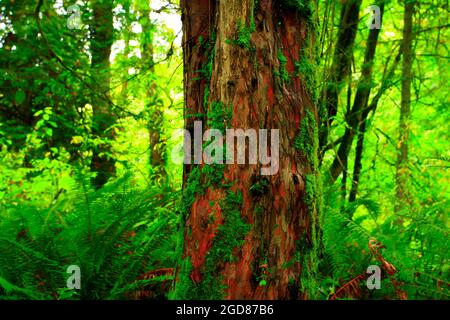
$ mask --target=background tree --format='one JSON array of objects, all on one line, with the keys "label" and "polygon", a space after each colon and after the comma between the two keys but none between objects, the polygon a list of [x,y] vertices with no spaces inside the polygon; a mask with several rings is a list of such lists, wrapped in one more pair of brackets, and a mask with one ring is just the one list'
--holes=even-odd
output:
[{"label": "background tree", "polygon": [[[165,144],[163,140],[164,114],[163,105],[159,90],[157,90],[157,84],[154,78],[150,76],[148,83],[146,83],[148,100],[147,105],[149,122],[148,120],[149,140],[149,156],[151,169],[150,174],[151,179],[157,180],[165,179],[166,174],[165,169],[165,157],[166,155]],[[150,16],[150,4],[145,2],[140,8],[140,20],[143,30],[141,38],[142,56],[146,67],[153,75],[155,68],[154,51],[154,36],[153,34],[155,26],[152,24]]]},{"label": "background tree", "polygon": [[91,41],[91,67],[98,90],[94,96],[92,101],[93,107],[93,114],[92,127],[94,136],[104,140],[94,147],[91,165],[92,171],[96,172],[96,176],[92,182],[98,189],[107,182],[109,177],[113,176],[115,171],[115,164],[108,139],[113,139],[115,130],[111,127],[114,125],[115,119],[111,111],[111,106],[109,102],[111,77],[110,72],[110,63],[111,47],[113,43],[113,6],[111,1],[103,0],[95,0],[91,3],[93,14],[92,20]]},{"label": "background tree", "polygon": [[415,4],[415,1],[405,1],[403,36],[403,42],[402,46],[403,52],[402,75],[402,82],[401,103],[400,114],[399,137],[399,153],[397,158],[396,187],[396,191],[400,207],[408,202],[407,179],[408,181],[408,145],[411,117],[411,91],[412,75],[413,53],[413,16]]},{"label": "background tree", "polygon": [[337,38],[335,43],[333,59],[329,74],[325,80],[327,84],[324,88],[323,93],[322,102],[326,117],[323,117],[325,121],[321,127],[320,141],[321,149],[325,146],[328,136],[329,128],[333,121],[338,111],[338,102],[339,94],[351,74],[351,63],[353,52],[353,48],[358,28],[360,7],[362,2],[361,0],[350,0],[343,3],[340,15],[340,19]]},{"label": "background tree", "polygon": [[[355,95],[354,102],[351,108],[346,111],[346,118],[347,126],[344,134],[342,137],[337,154],[330,168],[330,173],[331,181],[334,182],[341,173],[347,169],[348,156],[353,143],[353,139],[360,125],[364,120],[363,115],[367,116],[368,112],[363,111],[368,107],[368,101],[372,85],[372,73],[378,38],[381,29],[373,28],[369,33],[365,54],[361,69],[361,75]],[[384,1],[379,1],[380,15],[380,22],[382,21],[384,10]]]}]

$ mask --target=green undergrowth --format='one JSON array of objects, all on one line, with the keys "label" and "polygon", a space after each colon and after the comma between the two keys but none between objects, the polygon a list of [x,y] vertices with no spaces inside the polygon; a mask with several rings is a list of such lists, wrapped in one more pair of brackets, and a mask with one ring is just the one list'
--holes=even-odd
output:
[{"label": "green undergrowth", "polygon": [[[146,280],[138,280],[138,276],[156,269],[173,267],[175,263],[176,236],[177,218],[175,214],[175,192],[154,187],[145,189],[133,187],[132,178],[123,178],[95,192],[83,179],[59,197],[50,207],[34,206],[29,203],[18,202],[0,207],[1,216],[0,223],[1,234],[0,239],[0,299],[128,299],[133,292],[148,289],[150,282]],[[81,270],[81,290],[69,290],[66,285],[69,275],[65,272],[70,265],[78,265]],[[152,289],[157,288],[165,281],[173,280],[166,277],[159,276],[152,279]],[[156,289],[154,293],[164,297],[166,293]]]}]

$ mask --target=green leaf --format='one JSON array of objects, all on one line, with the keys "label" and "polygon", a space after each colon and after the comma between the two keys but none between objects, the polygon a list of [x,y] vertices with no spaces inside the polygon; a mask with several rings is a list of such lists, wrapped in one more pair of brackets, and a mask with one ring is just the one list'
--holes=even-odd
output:
[{"label": "green leaf", "polygon": [[26,96],[25,92],[21,89],[20,89],[16,92],[15,96],[15,100],[16,104],[20,105],[25,101],[26,97]]}]

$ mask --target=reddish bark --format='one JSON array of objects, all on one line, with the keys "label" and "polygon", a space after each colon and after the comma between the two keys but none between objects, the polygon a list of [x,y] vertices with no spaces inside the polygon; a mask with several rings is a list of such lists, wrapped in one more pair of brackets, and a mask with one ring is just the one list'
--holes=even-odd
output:
[{"label": "reddish bark", "polygon": [[[306,175],[316,173],[307,156],[294,148],[294,141],[302,121],[309,111],[317,118],[317,113],[312,97],[301,77],[294,76],[296,63],[305,48],[311,48],[314,40],[313,33],[302,12],[284,7],[278,1],[260,0],[253,12],[251,0],[197,1],[182,1],[185,45],[184,57],[185,63],[186,115],[201,112],[208,115],[208,110],[202,105],[206,86],[209,90],[209,103],[220,101],[225,106],[232,106],[231,128],[280,129],[280,154],[278,175],[260,177],[260,165],[226,165],[222,181],[236,181],[229,190],[220,185],[212,185],[203,193],[197,195],[186,220],[184,255],[192,264],[192,270],[189,275],[193,286],[199,285],[206,277],[205,262],[213,247],[220,227],[225,223],[222,203],[228,191],[239,191],[242,195],[242,204],[240,208],[242,220],[251,225],[241,247],[232,248],[235,262],[218,262],[216,267],[226,286],[224,297],[228,299],[275,299],[304,298],[310,293],[299,290],[302,273],[307,267],[313,269],[314,261],[304,259],[318,242],[313,236],[318,234],[319,217],[316,208],[306,204]],[[196,71],[203,68],[208,59],[207,52],[197,47],[199,36],[208,37],[213,31],[215,35],[214,61],[211,79],[198,81]],[[255,25],[249,46],[245,48],[228,41],[235,38],[240,23],[250,28],[253,17]],[[251,194],[250,187],[265,178],[269,184],[267,190],[261,195]],[[279,58],[279,51],[286,57],[285,67],[290,76],[290,81],[284,81],[277,73],[282,67]],[[266,284],[260,286],[256,276],[266,276]],[[194,118],[186,118],[186,125],[189,129]],[[187,167],[186,174],[191,171],[191,166]],[[310,266],[304,266],[305,260]],[[259,207],[262,213],[257,213]]]}]

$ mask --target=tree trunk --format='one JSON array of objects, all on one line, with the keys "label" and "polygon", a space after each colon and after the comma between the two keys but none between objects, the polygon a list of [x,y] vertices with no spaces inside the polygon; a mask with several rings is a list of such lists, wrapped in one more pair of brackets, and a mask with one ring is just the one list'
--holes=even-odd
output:
[{"label": "tree trunk", "polygon": [[[164,121],[164,114],[160,98],[156,91],[156,84],[152,75],[147,83],[147,99],[146,106],[148,109],[149,118],[148,122],[149,142],[149,164],[151,170],[149,176],[154,181],[164,180],[166,176],[165,165],[165,145],[162,141],[162,133]],[[149,68],[149,71],[153,74],[154,68],[153,26],[150,17],[150,6],[148,0],[140,5],[141,13],[140,23],[142,27],[143,31],[141,35],[142,59],[145,66]]]},{"label": "tree trunk", "polygon": [[361,122],[359,126],[357,144],[355,152],[355,158],[351,192],[349,196],[349,202],[355,201],[357,197],[360,182],[362,167],[362,161],[364,146],[365,135],[367,130],[367,126],[368,116],[371,112],[375,113],[378,103],[383,95],[387,89],[391,87],[393,83],[393,79],[402,54],[402,50],[401,48],[396,56],[392,65],[388,70],[386,69],[381,82],[381,86],[379,90],[372,100],[370,104],[362,113],[362,118]]},{"label": "tree trunk", "polygon": [[359,127],[357,142],[355,153],[354,170],[353,169],[352,187],[349,196],[349,202],[353,202],[356,200],[362,167],[362,160],[364,147],[364,143],[367,121],[365,117],[360,124]]},{"label": "tree trunk", "polygon": [[[351,111],[346,113],[346,118],[347,126],[336,156],[329,170],[331,182],[334,182],[347,166],[348,157],[353,141],[354,137],[363,118],[363,114],[365,117],[369,113],[365,113],[367,107],[372,85],[372,77],[373,65],[380,29],[372,29],[369,33],[366,51],[361,72],[362,73],[355,96],[354,102]],[[384,12],[384,3],[382,0],[379,4],[381,14],[380,19],[382,19]]]},{"label": "tree trunk", "polygon": [[[92,73],[95,78],[98,91],[93,97],[92,101],[93,107],[93,126],[92,131],[95,137],[112,140],[115,137],[111,128],[115,123],[115,119],[111,113],[110,106],[106,98],[109,97],[110,81],[110,60],[111,48],[113,41],[113,6],[111,1],[96,0],[91,3],[93,13],[91,51],[92,58],[91,65]],[[99,145],[94,149],[91,164],[91,169],[98,174],[93,180],[93,185],[97,188],[102,187],[115,172],[115,162],[112,157],[111,152],[111,146],[107,140]]]},{"label": "tree trunk", "polygon": [[408,200],[407,182],[409,177],[408,162],[408,144],[410,129],[411,107],[411,84],[412,80],[413,46],[413,15],[415,3],[414,1],[406,1],[404,15],[403,46],[402,83],[401,104],[400,115],[398,153],[396,170],[396,194],[398,199],[397,212]]},{"label": "tree trunk", "polygon": [[174,297],[196,299],[283,299],[314,298],[317,294],[316,275],[318,254],[321,244],[321,192],[318,168],[318,115],[311,90],[314,86],[315,34],[313,11],[310,3],[295,4],[291,1],[254,0],[225,0],[220,2],[204,0],[185,0],[181,2],[184,30],[185,93],[186,103],[185,112],[186,128],[192,132],[194,120],[203,121],[203,128],[216,128],[224,132],[225,128],[244,129],[279,129],[279,161],[275,160],[276,150],[269,150],[280,169],[275,175],[261,176],[261,166],[257,164],[208,165],[204,164],[186,165],[183,200],[184,232],[183,260],[178,269]]},{"label": "tree trunk", "polygon": [[[129,18],[131,15],[131,0],[122,2],[126,18],[123,23],[123,31],[120,37],[124,40],[124,45],[123,56],[125,61],[127,61],[131,52],[130,42],[132,39],[132,30],[131,25],[133,20]],[[119,105],[126,105],[128,101],[128,94],[129,84],[128,80],[130,74],[126,73],[121,75],[121,87],[119,97],[118,96]]]},{"label": "tree trunk", "polygon": [[320,131],[320,149],[322,150],[327,144],[329,128],[333,122],[333,118],[336,116],[338,108],[338,99],[342,86],[349,77],[351,69],[351,62],[353,54],[353,49],[359,22],[359,13],[362,0],[347,0],[342,6],[338,35],[336,42],[330,74],[330,76],[323,94],[321,103],[323,104],[327,114]]}]

